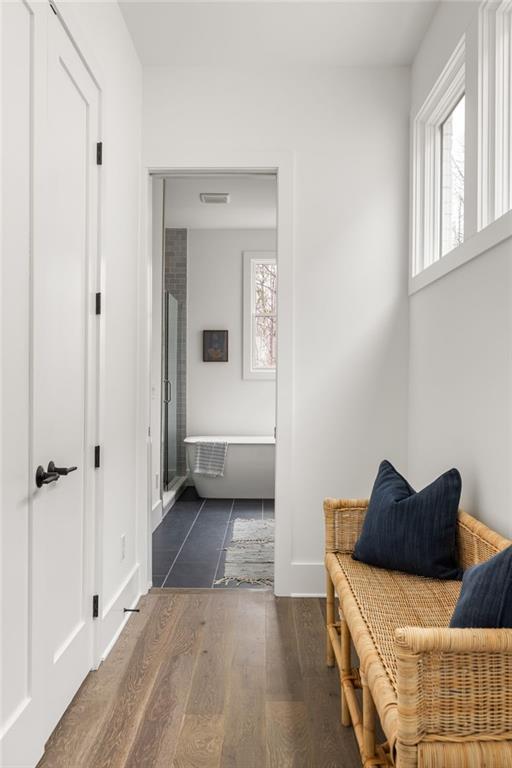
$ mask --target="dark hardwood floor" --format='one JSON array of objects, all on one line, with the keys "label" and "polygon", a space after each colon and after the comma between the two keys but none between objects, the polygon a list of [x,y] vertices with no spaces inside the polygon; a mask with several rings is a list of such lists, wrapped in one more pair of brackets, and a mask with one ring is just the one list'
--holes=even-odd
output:
[{"label": "dark hardwood floor", "polygon": [[361,762],[351,729],[344,729],[339,723],[339,688],[336,670],[325,668],[324,655],[323,601],[315,598],[275,598],[270,591],[232,590],[155,590],[140,600],[141,613],[133,615],[113,650],[98,671],[90,673],[50,739],[39,768],[354,768]]}]

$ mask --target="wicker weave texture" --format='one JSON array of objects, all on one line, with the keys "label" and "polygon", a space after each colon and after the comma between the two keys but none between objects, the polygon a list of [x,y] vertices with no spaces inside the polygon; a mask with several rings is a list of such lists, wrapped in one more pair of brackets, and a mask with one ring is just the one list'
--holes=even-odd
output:
[{"label": "wicker weave texture", "polygon": [[512,768],[512,742],[473,742],[460,743],[428,743],[420,744],[418,748],[418,768]]},{"label": "wicker weave texture", "polygon": [[[341,499],[327,498],[324,502],[325,534],[325,552],[352,553],[361,531],[368,505],[368,499]],[[512,542],[493,531],[485,525],[461,510],[459,514],[458,535],[459,560],[464,569],[488,559],[509,546]]]},{"label": "wicker weave texture", "polygon": [[[427,579],[371,567],[354,561],[350,556],[363,524],[368,501],[327,499],[324,506],[326,529],[326,565],[328,576],[338,595],[341,611],[360,659],[361,667],[390,746],[389,756],[401,768],[512,768],[512,630],[486,629],[449,629],[448,625],[460,590],[460,583]],[[484,561],[512,543],[465,513],[459,512],[458,536],[460,560],[464,568]],[[361,748],[364,764],[382,764]]]},{"label": "wicker weave texture", "polygon": [[358,608],[394,690],[397,691],[397,664],[395,644],[395,630],[399,627],[415,626],[420,627],[444,627],[448,625],[460,592],[460,582],[429,579],[365,565],[355,560],[348,554],[336,554],[337,561],[351,589]]},{"label": "wicker weave texture", "polygon": [[348,500],[326,499],[324,503],[325,517],[325,544],[326,552],[352,553],[354,549],[355,544],[360,535],[368,505],[368,500]]},{"label": "wicker weave texture", "polygon": [[461,511],[459,515],[458,533],[459,559],[461,564],[464,569],[485,561],[491,557],[509,546],[511,542],[495,532],[469,515]]},{"label": "wicker weave texture", "polygon": [[404,743],[413,744],[426,739],[461,741],[480,735],[490,740],[512,740],[512,629],[452,629],[446,628],[422,630],[413,627],[396,631],[396,649],[398,664],[398,706],[399,716],[398,737]]}]

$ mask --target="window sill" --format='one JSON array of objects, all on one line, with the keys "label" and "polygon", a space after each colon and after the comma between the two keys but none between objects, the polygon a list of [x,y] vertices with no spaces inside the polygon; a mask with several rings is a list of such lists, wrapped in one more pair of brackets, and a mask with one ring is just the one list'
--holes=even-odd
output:
[{"label": "window sill", "polygon": [[259,381],[272,380],[276,380],[276,375],[275,371],[244,371],[243,378],[245,380]]},{"label": "window sill", "polygon": [[439,260],[409,279],[409,296],[414,294],[451,272],[506,240],[512,237],[512,211],[509,211],[498,219],[490,224],[467,240],[461,245],[451,251]]}]

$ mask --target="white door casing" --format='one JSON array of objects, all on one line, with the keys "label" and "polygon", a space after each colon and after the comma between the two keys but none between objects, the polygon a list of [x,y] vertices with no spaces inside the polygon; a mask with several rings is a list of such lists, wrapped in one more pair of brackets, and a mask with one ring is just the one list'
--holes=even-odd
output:
[{"label": "white door casing", "polygon": [[[99,134],[99,90],[56,15],[47,4],[18,0],[3,5],[3,173],[2,326],[3,332],[2,451],[4,460],[2,483],[2,631],[5,635],[2,650],[1,766],[35,766],[49,735],[93,663],[93,623],[91,607],[94,588],[94,561],[95,487],[94,448],[97,432],[97,354],[98,332],[94,300],[98,282],[98,168],[96,164],[96,144]],[[35,483],[36,466],[46,467],[51,459],[58,467],[76,465],[79,469],[37,490]]]}]

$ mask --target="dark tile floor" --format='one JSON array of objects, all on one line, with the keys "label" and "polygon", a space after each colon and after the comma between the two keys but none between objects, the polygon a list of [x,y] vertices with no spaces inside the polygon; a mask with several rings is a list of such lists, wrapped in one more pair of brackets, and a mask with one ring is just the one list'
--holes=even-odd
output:
[{"label": "dark tile floor", "polygon": [[[274,499],[203,499],[198,496],[194,488],[188,487],[174,505],[153,534],[153,587],[223,588],[227,585],[215,585],[215,581],[224,576],[225,547],[229,545],[232,536],[234,520],[241,519],[274,518]],[[259,587],[241,583],[240,587],[257,588]]]}]

